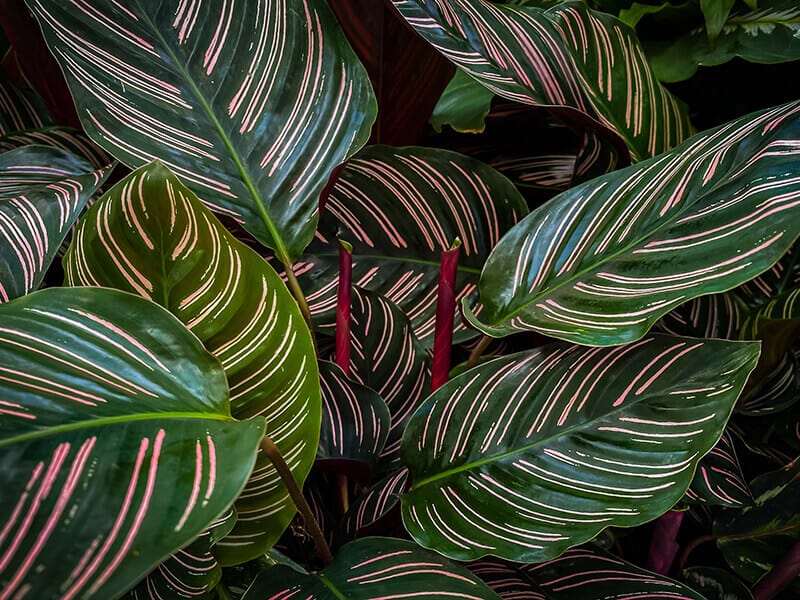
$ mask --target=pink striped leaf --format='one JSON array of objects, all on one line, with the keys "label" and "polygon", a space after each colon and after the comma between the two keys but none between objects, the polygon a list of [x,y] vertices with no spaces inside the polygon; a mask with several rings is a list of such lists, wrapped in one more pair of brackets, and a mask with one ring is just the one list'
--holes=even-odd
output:
[{"label": "pink striped leaf", "polygon": [[40,146],[27,146],[0,154],[0,302],[6,302],[38,288],[60,245],[89,199],[106,178],[109,169],[97,169],[83,159],[64,150]]},{"label": "pink striped leaf", "polygon": [[[435,306],[440,257],[457,236],[463,243],[456,287],[458,299],[471,295],[476,288],[480,271],[491,249],[505,232],[528,212],[523,199],[507,179],[489,167],[473,159],[448,151],[416,147],[397,148],[370,145],[348,162],[328,198],[320,223],[318,239],[295,269],[306,292],[315,321],[328,327],[334,323],[338,274],[338,236],[353,245],[353,284],[380,293],[399,306],[410,317],[416,336],[427,345],[432,345],[435,322]],[[459,321],[455,327],[461,338],[473,336]]]},{"label": "pink striped leaf", "polygon": [[399,495],[407,490],[408,474],[407,469],[404,468],[387,476],[370,486],[353,502],[341,521],[339,527],[335,533],[335,539],[338,545],[364,535],[374,526],[391,515],[399,503]]},{"label": "pink striped leaf", "polygon": [[486,362],[455,378],[431,395],[408,422],[402,441],[401,456],[411,472],[412,490],[401,498],[405,527],[417,542],[458,560],[472,560],[488,554],[523,562],[541,562],[556,557],[568,548],[590,540],[608,526],[632,527],[654,519],[676,504],[690,484],[699,459],[716,444],[745,382],[759,355],[758,343],[671,337],[655,334],[629,345],[610,348],[590,348],[559,343]]},{"label": "pink striped leaf", "polygon": [[[768,572],[800,539],[800,514],[797,510],[797,499],[800,492],[800,458],[781,469],[764,474],[753,480],[750,485],[755,501],[752,507],[731,514],[727,511],[718,515],[714,522],[713,533],[717,538],[717,546],[734,572],[748,582],[756,582]],[[800,594],[800,580],[796,580],[787,591],[791,597]]]},{"label": "pink striped leaf", "polygon": [[665,315],[657,324],[658,329],[668,334],[708,338],[739,339],[739,333],[744,324],[749,311],[748,307],[738,295],[731,292],[696,297],[679,306]]},{"label": "pink striped leaf", "polygon": [[753,600],[753,595],[749,588],[738,578],[725,569],[710,567],[691,567],[683,571],[682,578],[686,584],[703,595],[706,600],[726,600],[730,599],[741,600]]},{"label": "pink striped leaf", "polygon": [[132,4],[94,0],[29,0],[29,5],[42,27],[47,42],[64,71],[84,127],[91,138],[130,167],[138,167],[159,157],[210,207],[237,220],[286,265],[298,257],[313,236],[317,222],[317,199],[332,169],[367,141],[376,109],[367,74],[351,50],[324,0],[243,0],[227,2],[145,1]]},{"label": "pink striped leaf", "polygon": [[329,361],[319,361],[322,402],[322,424],[316,463],[336,463],[343,461],[359,463],[366,467],[367,480],[384,446],[389,433],[390,421],[389,409],[383,399],[373,390],[347,377],[339,366]]},{"label": "pink striped leaf", "polygon": [[388,437],[381,456],[386,461],[396,461],[404,428],[409,418],[430,391],[430,368],[428,354],[414,335],[409,321],[396,305],[378,294],[353,287],[352,326],[351,377],[374,390],[383,398],[389,408],[391,419]]},{"label": "pink striped leaf", "polygon": [[212,551],[213,546],[231,530],[236,521],[236,511],[231,508],[212,523],[207,530],[189,544],[175,553],[157,566],[153,571],[123,598],[127,600],[162,600],[167,598],[171,600],[217,600],[215,589],[221,578],[222,571]]},{"label": "pink striped leaf", "polygon": [[769,269],[753,279],[736,288],[736,294],[742,298],[752,308],[759,308],[784,291],[800,286],[800,246],[796,242],[780,260]]},{"label": "pink striped leaf", "polygon": [[495,337],[530,329],[581,344],[612,345],[640,339],[661,316],[693,297],[728,290],[772,267],[800,235],[800,220],[789,217],[800,203],[800,103],[796,102],[747,116],[693,137],[673,151],[572,188],[531,213],[502,239],[485,264],[480,283],[481,306],[466,314],[474,326]]},{"label": "pink striped leaf", "polygon": [[667,577],[645,570],[596,547],[587,546],[568,550],[560,557],[542,564],[515,565],[495,558],[489,558],[469,564],[469,569],[483,579],[503,598],[518,600],[608,600],[614,598],[645,598],[679,600],[705,600],[705,598],[687,586]]},{"label": "pink striped leaf", "polygon": [[302,573],[288,566],[278,564],[260,573],[241,600],[261,600],[268,598],[287,600],[329,600],[333,598],[352,600],[372,600],[398,598],[423,598],[427,600],[451,600],[456,597],[465,600],[500,600],[494,592],[464,567],[448,560],[436,553],[420,548],[407,540],[374,537],[357,540],[346,545],[339,552],[330,566],[317,574]]},{"label": "pink striped leaf", "polygon": [[0,135],[4,136],[16,132],[29,129],[35,129],[43,127],[51,122],[51,117],[40,98],[27,91],[21,90],[10,81],[4,74],[0,74]]},{"label": "pink striped leaf", "polygon": [[41,599],[116,598],[149,572],[161,559],[193,540],[232,503],[248,479],[264,429],[263,417],[238,422],[231,417],[226,377],[219,363],[177,319],[153,303],[117,290],[94,288],[49,288],[0,305],[0,487],[0,514],[4,515],[0,539],[0,597],[27,597]]},{"label": "pink striped leaf", "polygon": [[622,139],[635,160],[645,159],[670,149],[691,133],[687,110],[654,77],[633,30],[611,15],[589,10],[583,2],[565,2],[548,10],[530,6],[497,5],[483,0],[393,0],[394,5],[415,29],[449,59],[496,94],[518,102],[559,108],[561,116],[571,121],[589,121],[594,128]]},{"label": "pink striped leaf", "polygon": [[101,148],[95,144],[81,131],[67,127],[55,126],[51,126],[42,128],[16,132],[0,137],[0,152],[5,152],[22,146],[35,145],[42,145],[56,147],[81,157],[93,165],[96,169],[100,169],[112,163],[114,159]]},{"label": "pink striped leaf", "polygon": [[[232,414],[238,419],[262,414],[267,420],[269,434],[286,457],[296,479],[302,483],[314,462],[322,414],[317,364],[311,336],[296,303],[275,271],[255,252],[234,238],[180,181],[162,163],[154,162],[133,172],[95,203],[80,223],[64,261],[67,284],[112,287],[140,295],[164,306],[186,325],[222,363],[231,388],[230,401]],[[215,548],[222,565],[248,560],[264,552],[275,542],[294,516],[295,508],[270,461],[260,454],[254,472],[236,506],[240,518],[231,534]]]},{"label": "pink striped leaf", "polygon": [[711,451],[703,457],[699,464],[689,488],[686,493],[685,499],[689,501],[717,506],[736,508],[742,508],[752,502],[752,496],[742,471],[735,449],[731,434],[726,431]]}]

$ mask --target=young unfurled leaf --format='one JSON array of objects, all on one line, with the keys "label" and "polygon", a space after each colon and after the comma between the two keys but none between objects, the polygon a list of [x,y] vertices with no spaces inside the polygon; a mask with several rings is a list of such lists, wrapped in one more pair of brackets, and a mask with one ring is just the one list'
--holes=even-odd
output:
[{"label": "young unfurled leaf", "polygon": [[673,506],[687,489],[700,458],[714,446],[759,355],[758,344],[652,335],[632,344],[609,349],[558,344],[486,362],[455,378],[431,395],[413,416],[404,433],[401,454],[411,473],[412,489],[402,497],[404,524],[416,541],[453,558],[470,560],[489,554],[523,562],[540,562],[556,557],[566,549],[589,540],[607,526],[633,526],[652,520]]}]

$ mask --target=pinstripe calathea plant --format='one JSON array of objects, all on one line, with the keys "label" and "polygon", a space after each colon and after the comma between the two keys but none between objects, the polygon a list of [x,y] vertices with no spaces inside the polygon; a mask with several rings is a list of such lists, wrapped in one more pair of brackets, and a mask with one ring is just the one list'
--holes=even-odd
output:
[{"label": "pinstripe calathea plant", "polygon": [[[651,14],[668,30],[671,7],[630,2],[438,0],[4,0],[0,119],[0,600],[101,599],[498,599],[596,600],[608,598],[735,599],[796,598],[800,591],[800,461],[800,372],[796,355],[800,286],[800,102],[761,104],[758,87],[741,91],[751,113],[697,133],[686,105],[663,84],[664,54],[646,54],[632,26]],[[741,15],[761,14],[744,58],[795,59],[786,29],[799,30],[790,8],[768,0],[687,2],[705,16],[710,45]],[[693,31],[691,74],[707,54]],[[685,86],[693,116],[704,110]]]}]

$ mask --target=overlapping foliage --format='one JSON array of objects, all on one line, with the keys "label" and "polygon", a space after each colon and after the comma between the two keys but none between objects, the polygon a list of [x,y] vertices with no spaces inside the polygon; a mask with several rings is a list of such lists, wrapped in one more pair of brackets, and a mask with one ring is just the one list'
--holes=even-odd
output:
[{"label": "overlapping foliage", "polygon": [[[781,0],[641,3],[612,0],[395,0],[364,6],[331,0],[250,0],[218,1],[6,0],[0,21],[8,39],[0,95],[0,598],[54,599],[471,598],[595,599],[625,597],[790,599],[800,586],[800,511],[795,507],[800,436],[799,314],[800,103],[752,104],[750,113],[695,134],[688,106],[663,84],[735,57],[774,63],[798,58],[796,11]],[[454,373],[442,386],[437,376],[442,340],[453,339]],[[448,59],[459,68],[423,138],[419,133],[452,72]],[[453,276],[439,269],[442,255],[460,256]],[[58,64],[69,88],[59,81],[42,80]],[[426,62],[427,81],[415,81],[415,61]]]}]

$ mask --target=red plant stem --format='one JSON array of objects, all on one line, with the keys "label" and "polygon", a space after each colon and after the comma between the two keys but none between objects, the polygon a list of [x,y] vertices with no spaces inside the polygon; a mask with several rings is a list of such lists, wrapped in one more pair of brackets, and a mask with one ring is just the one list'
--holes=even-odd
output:
[{"label": "red plant stem", "polygon": [[657,520],[645,565],[648,570],[664,575],[668,574],[680,548],[677,542],[677,537],[684,515],[684,511],[670,510]]},{"label": "red plant stem", "polygon": [[350,340],[352,281],[352,245],[339,239],[339,273],[335,336],[335,352],[336,362],[342,369],[346,375],[350,375]]},{"label": "red plant stem", "polygon": [[796,579],[800,574],[800,542],[796,542],[782,559],[776,563],[772,570],[767,574],[757,583],[753,589],[754,600],[770,600],[776,596]]},{"label": "red plant stem", "polygon": [[450,249],[441,254],[440,273],[439,277],[432,368],[431,390],[435,391],[447,381],[450,368],[454,317],[456,308],[455,303],[455,282],[461,241],[457,237]]}]

